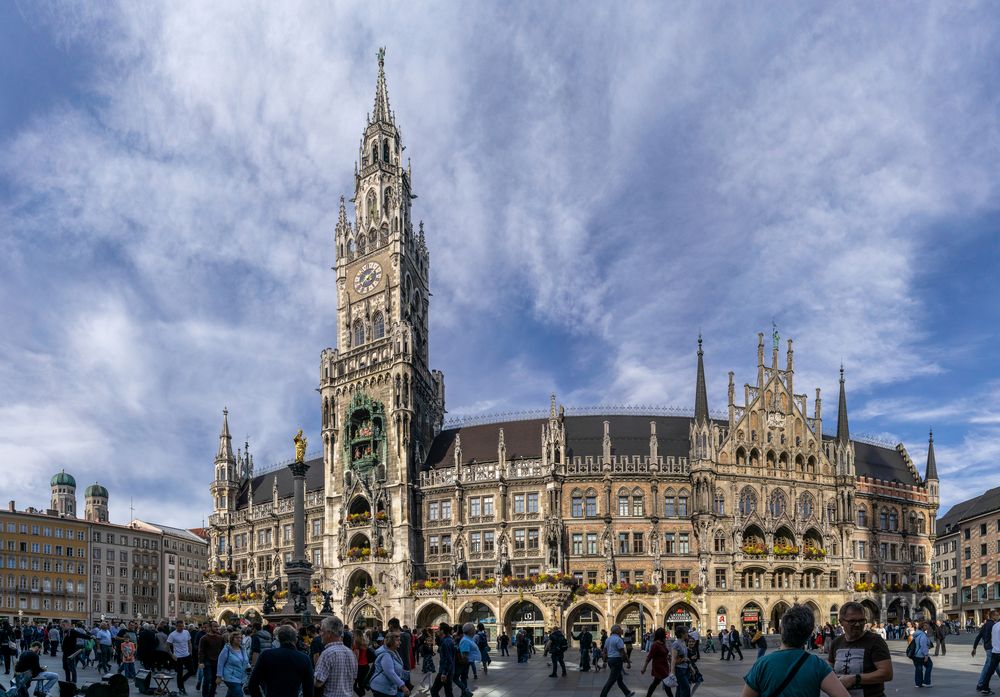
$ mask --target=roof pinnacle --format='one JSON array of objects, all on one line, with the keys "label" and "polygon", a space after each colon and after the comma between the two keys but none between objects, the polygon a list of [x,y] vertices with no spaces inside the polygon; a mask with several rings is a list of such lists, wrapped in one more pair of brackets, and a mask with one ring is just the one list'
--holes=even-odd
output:
[{"label": "roof pinnacle", "polygon": [[707,399],[707,390],[704,372],[703,353],[703,345],[701,334],[699,333],[698,341],[696,387],[695,410],[694,418],[696,423],[708,423],[709,419],[709,413]]}]

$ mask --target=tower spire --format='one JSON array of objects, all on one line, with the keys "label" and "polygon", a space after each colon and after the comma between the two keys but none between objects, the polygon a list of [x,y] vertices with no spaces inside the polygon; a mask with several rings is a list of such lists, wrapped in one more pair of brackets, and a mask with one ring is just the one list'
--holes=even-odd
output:
[{"label": "tower spire", "polygon": [[235,457],[233,452],[230,432],[228,422],[228,408],[224,408],[223,413],[223,423],[219,438],[219,447],[216,458],[219,461],[235,462]]},{"label": "tower spire", "polygon": [[392,116],[389,105],[384,68],[385,47],[380,47],[377,54],[379,67],[377,81],[374,109],[372,116],[373,122],[379,122],[392,123]]},{"label": "tower spire", "polygon": [[846,398],[844,371],[843,365],[841,364],[839,386],[840,386],[838,412],[837,431],[837,442],[846,444],[850,440],[849,433]]},{"label": "tower spire", "polygon": [[695,413],[694,415],[696,423],[707,423],[709,418],[709,413],[707,399],[707,391],[704,370],[703,358],[702,337],[699,332],[698,340],[696,390],[695,407]]},{"label": "tower spire", "polygon": [[936,468],[936,460],[934,450],[933,430],[930,430],[929,437],[929,442],[925,477],[925,481],[933,480],[938,481],[938,476]]}]

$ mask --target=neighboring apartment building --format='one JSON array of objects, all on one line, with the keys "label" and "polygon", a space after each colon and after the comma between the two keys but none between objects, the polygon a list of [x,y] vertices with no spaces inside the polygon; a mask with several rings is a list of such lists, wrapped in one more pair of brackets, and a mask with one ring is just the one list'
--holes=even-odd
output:
[{"label": "neighboring apartment building", "polygon": [[161,607],[165,617],[172,619],[201,620],[207,617],[207,601],[204,577],[208,567],[208,543],[203,537],[190,530],[172,527],[138,520],[133,520],[131,526],[162,536],[161,568],[163,573],[161,584]]},{"label": "neighboring apartment building", "polygon": [[104,619],[127,619],[136,617],[159,618],[161,605],[161,561],[160,557],[161,535],[130,525],[126,526],[107,523],[91,523],[90,533],[91,547],[91,595],[90,618],[94,621]]},{"label": "neighboring apartment building", "polygon": [[0,516],[0,619],[15,622],[45,622],[64,619],[83,620],[88,617],[87,589],[89,576],[88,526],[85,522],[66,517],[51,509],[44,512],[31,508],[18,512],[13,501]]},{"label": "neighboring apartment building", "polygon": [[996,487],[978,496],[954,505],[937,523],[938,536],[936,561],[942,589],[948,600],[946,611],[949,618],[978,626],[985,620],[991,610],[1000,610],[1000,487]]}]

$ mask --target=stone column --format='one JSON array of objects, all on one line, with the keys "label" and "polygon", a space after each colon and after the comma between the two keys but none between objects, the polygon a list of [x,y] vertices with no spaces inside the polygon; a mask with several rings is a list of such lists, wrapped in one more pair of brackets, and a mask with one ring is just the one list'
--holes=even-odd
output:
[{"label": "stone column", "polygon": [[288,466],[293,475],[294,487],[293,550],[293,557],[285,566],[289,592],[290,606],[296,589],[307,591],[311,589],[312,565],[305,553],[305,514],[304,510],[305,484],[305,475],[309,466],[303,462],[294,462]]}]

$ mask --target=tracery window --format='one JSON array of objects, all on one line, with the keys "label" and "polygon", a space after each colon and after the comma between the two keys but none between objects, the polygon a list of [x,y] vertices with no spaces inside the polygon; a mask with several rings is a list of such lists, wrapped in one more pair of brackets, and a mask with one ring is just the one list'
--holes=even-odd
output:
[{"label": "tracery window", "polygon": [[814,510],[814,500],[810,493],[805,493],[800,497],[799,514],[801,518],[806,519],[810,518],[813,514]]},{"label": "tracery window", "polygon": [[783,491],[777,490],[772,493],[769,500],[769,512],[774,517],[783,516],[787,509],[787,498]]},{"label": "tracery window", "polygon": [[741,490],[739,501],[739,509],[741,514],[745,516],[749,515],[755,512],[757,507],[757,496],[753,489],[748,487]]},{"label": "tracery window", "polygon": [[381,339],[385,334],[385,326],[384,317],[381,312],[377,312],[374,316],[373,321],[373,339]]},{"label": "tracery window", "polygon": [[725,498],[724,493],[720,490],[716,490],[714,500],[714,505],[713,509],[715,514],[720,515],[725,515]]},{"label": "tracery window", "polygon": [[634,489],[632,493],[632,515],[636,517],[644,516],[644,495],[640,489]]},{"label": "tracery window", "polygon": [[365,339],[364,324],[360,319],[354,322],[353,327],[353,345],[358,346],[364,343]]}]

